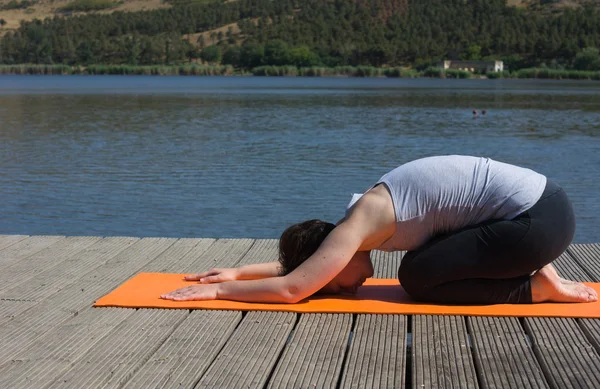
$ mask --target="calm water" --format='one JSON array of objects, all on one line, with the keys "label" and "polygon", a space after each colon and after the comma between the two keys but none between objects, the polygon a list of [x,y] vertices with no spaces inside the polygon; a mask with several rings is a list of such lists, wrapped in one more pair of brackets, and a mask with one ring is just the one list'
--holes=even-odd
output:
[{"label": "calm water", "polygon": [[[361,192],[387,171],[411,159],[438,154],[480,155],[536,169],[564,186],[573,201],[578,219],[577,242],[600,242],[600,83],[559,81],[428,80],[368,79],[124,77],[52,77],[0,76],[0,234],[118,235],[184,237],[277,237],[287,225],[309,218],[320,218],[334,222],[341,217],[352,192]],[[489,115],[473,120],[472,108],[487,109]]]}]

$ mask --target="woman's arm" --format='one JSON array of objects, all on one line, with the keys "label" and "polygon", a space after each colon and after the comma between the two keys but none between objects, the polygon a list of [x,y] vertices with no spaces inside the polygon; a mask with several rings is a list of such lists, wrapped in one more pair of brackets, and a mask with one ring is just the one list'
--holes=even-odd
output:
[{"label": "woman's arm", "polygon": [[274,277],[278,276],[281,268],[279,262],[272,262],[268,263],[254,264],[244,266],[237,268],[214,268],[205,272],[186,276],[185,279],[189,281],[198,281],[205,284],[214,283],[237,280],[248,280]]},{"label": "woman's arm", "polygon": [[194,285],[184,288],[162,295],[161,298],[177,301],[198,300],[210,300],[221,299],[248,302],[279,303],[292,303],[292,296],[288,294],[285,285],[284,277],[274,277],[255,280],[250,280],[234,281],[202,285]]},{"label": "woman's arm", "polygon": [[280,277],[273,277],[254,280],[234,281],[204,285],[194,285],[160,296],[163,298],[177,301],[188,300],[201,300],[222,299],[249,302],[280,303],[295,303],[313,294],[319,290],[335,277],[348,263],[360,246],[362,242],[360,223],[354,223],[346,221],[332,231],[319,247],[315,253],[288,275]]},{"label": "woman's arm", "polygon": [[271,263],[266,263],[246,265],[238,268],[238,280],[250,280],[275,277],[280,276],[281,266],[279,262],[269,262]]},{"label": "woman's arm", "polygon": [[372,201],[365,201],[363,196],[361,205],[353,208],[348,217],[330,233],[313,255],[286,276],[265,278],[256,280],[234,281],[204,285],[194,285],[160,296],[164,298],[174,300],[199,300],[222,299],[249,302],[284,303],[294,303],[312,295],[329,283],[350,261],[357,251],[369,249],[389,238],[393,234],[395,226],[395,218],[390,198],[371,196]]}]

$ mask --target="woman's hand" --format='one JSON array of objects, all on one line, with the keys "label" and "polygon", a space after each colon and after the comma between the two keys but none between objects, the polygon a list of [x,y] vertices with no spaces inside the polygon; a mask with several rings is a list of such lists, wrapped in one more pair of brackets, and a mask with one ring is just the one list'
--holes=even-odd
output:
[{"label": "woman's hand", "polygon": [[160,296],[163,299],[178,301],[205,300],[213,300],[217,299],[218,295],[218,284],[209,284],[207,285],[194,285],[183,288],[164,294]]},{"label": "woman's hand", "polygon": [[237,280],[238,278],[238,268],[215,268],[208,271],[201,273],[193,275],[186,276],[184,280],[191,281],[198,281],[202,284],[221,283],[221,282]]}]

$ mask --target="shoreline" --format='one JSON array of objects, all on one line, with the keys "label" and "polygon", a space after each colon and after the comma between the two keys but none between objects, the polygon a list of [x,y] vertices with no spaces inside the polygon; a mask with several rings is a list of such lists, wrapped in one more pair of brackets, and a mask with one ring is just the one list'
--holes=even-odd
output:
[{"label": "shoreline", "polygon": [[229,65],[156,65],[144,66],[122,65],[98,65],[80,66],[20,64],[18,65],[0,65],[0,75],[115,75],[188,76],[247,76],[270,77],[334,77],[357,78],[435,78],[474,79],[543,79],[566,80],[587,80],[600,81],[600,71],[558,70],[543,68],[522,69],[511,72],[494,72],[485,74],[473,73],[463,70],[435,68],[431,67],[421,71],[399,67],[380,68],[365,66],[354,67],[350,66],[342,66],[333,68],[323,67],[315,67],[297,68],[293,66],[263,66],[248,70],[236,69]]}]

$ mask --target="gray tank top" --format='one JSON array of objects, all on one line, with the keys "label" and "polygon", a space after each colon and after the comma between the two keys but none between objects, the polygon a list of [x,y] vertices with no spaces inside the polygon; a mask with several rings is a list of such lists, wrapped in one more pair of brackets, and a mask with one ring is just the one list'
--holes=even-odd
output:
[{"label": "gray tank top", "polygon": [[[384,175],[376,184],[384,183],[391,194],[397,223],[394,235],[376,249],[385,251],[414,250],[436,235],[448,233],[470,225],[474,225],[492,219],[500,219],[509,220],[531,208],[540,198],[546,185],[546,177],[529,169],[518,167],[486,158],[452,155],[423,158],[404,164]],[[348,211],[362,195],[355,194],[347,208]]]}]

